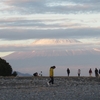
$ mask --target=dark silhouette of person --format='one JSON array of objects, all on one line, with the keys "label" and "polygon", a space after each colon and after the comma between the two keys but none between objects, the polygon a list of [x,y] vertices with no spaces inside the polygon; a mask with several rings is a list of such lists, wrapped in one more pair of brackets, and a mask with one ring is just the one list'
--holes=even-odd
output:
[{"label": "dark silhouette of person", "polygon": [[38,76],[38,73],[36,72],[32,75],[37,76]]},{"label": "dark silhouette of person", "polygon": [[90,68],[89,73],[90,77],[92,74],[92,69]]},{"label": "dark silhouette of person", "polygon": [[99,70],[99,76],[100,74],[100,68]]},{"label": "dark silhouette of person", "polygon": [[99,69],[95,68],[95,76],[98,77],[98,70]]},{"label": "dark silhouette of person", "polygon": [[67,74],[69,77],[70,72],[69,68],[67,68]]}]

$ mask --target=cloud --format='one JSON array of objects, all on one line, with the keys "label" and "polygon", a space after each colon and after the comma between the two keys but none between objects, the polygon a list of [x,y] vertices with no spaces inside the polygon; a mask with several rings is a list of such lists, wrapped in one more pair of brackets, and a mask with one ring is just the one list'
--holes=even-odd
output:
[{"label": "cloud", "polygon": [[100,14],[99,14],[98,13],[98,17],[97,14],[84,14],[86,15],[82,14],[75,15],[73,14],[66,15],[60,14],[37,14],[33,15],[21,15],[17,16],[19,15],[7,16],[8,17],[4,16],[3,18],[3,15],[0,19],[0,29],[12,29],[16,30],[17,28],[17,30],[26,29],[42,30],[53,29],[51,30],[56,29],[66,29],[70,28],[73,29],[78,28],[76,29],[83,28],[99,28],[100,24],[99,20],[100,20],[99,16],[98,18],[99,15],[100,16]]},{"label": "cloud", "polygon": [[0,57],[3,57],[8,55],[14,52],[0,52]]},{"label": "cloud", "polygon": [[87,38],[100,37],[100,29],[94,28],[84,28],[86,29],[82,28],[84,29],[78,28],[80,29],[63,29],[47,30],[31,30],[33,29],[27,30],[25,29],[21,30],[23,29],[19,30],[15,29],[10,29],[0,30],[0,39],[11,40],[21,40],[30,39],[34,39],[49,38],[77,38],[75,39],[80,38]]},{"label": "cloud", "polygon": [[[7,11],[10,11],[12,13],[16,12],[16,13],[21,13],[21,14],[24,14],[27,13],[28,14],[28,13],[30,14],[36,11],[37,13],[40,12],[44,8],[45,0],[44,0],[44,2],[41,1],[41,0],[8,0],[4,2],[4,4],[12,7],[13,6],[15,9],[13,9],[12,8],[8,10]],[[5,10],[6,11],[6,10]]]},{"label": "cloud", "polygon": [[95,51],[100,52],[100,49],[96,48],[94,48]]},{"label": "cloud", "polygon": [[10,41],[10,43],[16,41],[23,40],[21,41],[32,39],[51,38],[73,38],[77,39],[88,38],[94,38],[100,37],[100,21],[99,15],[100,17],[99,8],[100,2],[97,0],[96,1],[92,0],[48,0],[6,0],[4,1],[0,1],[0,7],[1,5],[0,12],[0,38],[2,42],[0,43],[5,43],[5,45],[7,44],[3,41]]},{"label": "cloud", "polygon": [[10,51],[10,52],[15,51],[20,51],[18,52],[23,51],[32,51],[37,50],[35,51],[40,50],[40,51],[43,50],[52,50],[50,49],[55,50],[59,50],[57,51],[61,50],[65,50],[67,52],[71,51],[74,52],[78,51],[79,52],[84,51],[84,53],[87,49],[87,51],[91,51],[92,53],[93,50],[97,51],[95,50],[100,50],[100,45],[99,47],[100,42],[100,38],[98,42],[93,41],[96,43],[91,43],[90,40],[88,44],[88,42],[83,43],[85,42],[81,43],[72,44],[64,45],[43,45],[45,46],[41,45],[43,46],[39,45],[34,45],[32,40],[30,41],[27,40],[27,42],[25,41],[18,43],[14,42],[14,41],[8,43],[10,44],[3,44],[1,45],[0,43],[0,50],[1,52],[5,52]]},{"label": "cloud", "polygon": [[[74,29],[80,30],[80,28],[86,30],[84,29],[90,28],[94,29],[95,27],[98,31],[100,27],[100,21],[99,23],[100,18],[97,16],[100,16],[99,10],[99,6],[100,2],[99,1],[89,0],[85,1],[85,0],[63,0],[4,0],[6,1],[2,1],[0,5],[4,5],[0,8],[0,31],[2,32],[6,30],[8,30],[8,33],[5,33],[9,38],[8,34],[10,34],[9,31],[11,32],[11,39],[15,39],[14,37],[21,39],[25,39],[21,37],[20,31],[24,31],[26,35],[26,30],[31,36],[31,30],[33,30],[34,36],[35,38],[39,38],[35,35],[35,32],[43,38],[47,38],[50,36],[50,38],[52,37],[51,33],[48,31],[45,32],[50,33],[50,35],[48,35],[47,33],[48,37],[43,35],[43,36],[40,35],[45,33],[38,34],[37,31],[46,30],[70,29]],[[6,36],[1,33],[1,38],[3,37],[5,40]],[[13,30],[17,31],[12,34]],[[31,38],[30,37],[29,35],[27,39]],[[55,37],[55,32],[54,34],[54,39]],[[33,35],[32,33],[32,37],[33,39]],[[19,35],[20,34],[20,37],[18,37]],[[11,29],[12,31],[12,32],[10,31]],[[60,36],[63,37],[63,36],[64,35]],[[58,30],[57,32],[59,33]],[[18,34],[15,34],[16,33]]]},{"label": "cloud", "polygon": [[[22,14],[27,14],[40,13],[44,14],[45,13],[58,13],[62,14],[60,13],[64,14],[75,13],[81,12],[80,13],[90,12],[94,13],[92,12],[99,12],[100,10],[100,1],[96,0],[94,3],[94,0],[69,0],[65,1],[67,0],[5,0],[7,1],[3,2],[5,6],[6,5],[10,7],[11,5],[11,9],[6,10],[5,8],[5,11],[11,11],[8,13],[12,13],[10,12],[14,13],[14,12]],[[13,6],[16,9],[12,9]]]}]

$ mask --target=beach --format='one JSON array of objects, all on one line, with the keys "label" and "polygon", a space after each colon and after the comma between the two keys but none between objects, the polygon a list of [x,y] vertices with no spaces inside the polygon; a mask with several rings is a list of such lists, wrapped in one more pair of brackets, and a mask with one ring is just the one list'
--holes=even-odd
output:
[{"label": "beach", "polygon": [[10,77],[1,77],[0,80],[0,100],[100,100],[100,78],[92,77],[65,77],[61,76],[53,78],[55,79],[55,80],[53,85],[48,86],[47,83],[49,81],[49,77],[14,77],[8,78]]}]

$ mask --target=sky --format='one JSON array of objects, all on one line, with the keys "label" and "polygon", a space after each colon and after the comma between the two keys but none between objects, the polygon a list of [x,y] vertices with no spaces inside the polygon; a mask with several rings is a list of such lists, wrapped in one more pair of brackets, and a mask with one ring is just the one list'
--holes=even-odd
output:
[{"label": "sky", "polygon": [[100,51],[100,4],[100,0],[0,0],[0,57],[3,57],[17,51],[25,51],[32,50],[33,45],[31,45],[35,40],[39,39],[43,39],[47,38],[52,39],[75,39],[80,41],[84,44],[80,47],[87,47],[91,49],[95,49],[93,50]]},{"label": "sky", "polygon": [[[100,44],[100,2],[99,0],[0,0],[0,48],[2,48],[0,52],[0,56],[6,55],[8,51],[8,54],[14,51],[16,51],[14,48],[21,47],[21,49],[26,46],[26,47],[34,41],[34,40],[44,38],[57,38],[55,39],[62,38],[72,38],[81,40],[83,42],[88,42],[90,43],[99,42]],[[13,48],[12,49],[9,50],[9,47]],[[6,51],[5,49],[6,46]],[[8,50],[7,48],[8,46]]]}]

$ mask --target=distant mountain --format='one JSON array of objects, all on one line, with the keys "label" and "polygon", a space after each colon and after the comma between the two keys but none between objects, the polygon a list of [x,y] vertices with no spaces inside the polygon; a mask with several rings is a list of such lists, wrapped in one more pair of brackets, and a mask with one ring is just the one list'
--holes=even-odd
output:
[{"label": "distant mountain", "polygon": [[[68,67],[72,68],[72,70],[76,70],[76,72],[74,71],[74,75],[76,75],[77,71],[78,68],[82,68],[82,67],[86,69],[87,70],[90,68],[94,68],[99,66],[100,64],[100,53],[99,49],[85,50],[79,49],[77,50],[38,50],[30,51],[16,52],[5,57],[3,58],[6,60],[10,63],[13,69],[18,71],[20,72],[31,73],[43,71],[43,75],[48,75],[48,71],[50,66],[54,65],[58,67],[57,68],[55,71],[57,70],[57,74],[55,75],[64,75],[64,71],[66,74],[66,68]],[[31,76],[28,74],[18,73],[18,76]],[[85,76],[86,71],[82,72]],[[88,75],[88,71],[87,72]]]},{"label": "distant mountain", "polygon": [[4,59],[27,59],[35,57],[53,57],[68,56],[83,55],[100,55],[100,51],[96,51],[99,49],[86,50],[82,49],[74,50],[62,50],[64,49],[58,50],[56,49],[52,50],[44,49],[46,50],[41,50],[27,51],[23,51],[15,52],[4,57]]},{"label": "distant mountain", "polygon": [[23,73],[16,71],[17,72],[17,76],[32,76],[32,75],[27,73]]},{"label": "distant mountain", "polygon": [[[57,68],[55,71],[57,70],[56,75],[64,75],[64,72],[66,72],[66,68],[68,67],[72,68],[72,70],[76,70],[76,71],[74,71],[74,75],[76,75],[77,74],[77,70],[79,67],[84,68],[84,71],[81,72],[85,74],[88,74],[88,70],[87,72],[85,71],[89,69],[90,68],[94,68],[99,66],[100,64],[100,48],[95,48],[94,46],[85,44],[80,42],[76,40],[68,40],[70,39],[65,40],[57,39],[58,40],[52,39],[53,40],[45,39],[41,39],[36,41],[32,44],[37,45],[32,47],[32,50],[28,51],[21,51],[15,52],[11,54],[4,57],[4,59],[8,61],[11,65],[13,69],[19,71],[19,72],[23,72],[23,71],[27,74],[19,73],[17,74],[20,76],[30,76],[30,75],[26,73],[31,73],[43,71],[43,75],[48,75],[48,71],[50,66],[54,65],[58,67]],[[91,46],[92,48],[88,47]]]},{"label": "distant mountain", "polygon": [[80,41],[73,39],[39,39],[41,40],[37,40],[32,43],[32,45],[66,45],[71,44],[82,43]]}]

